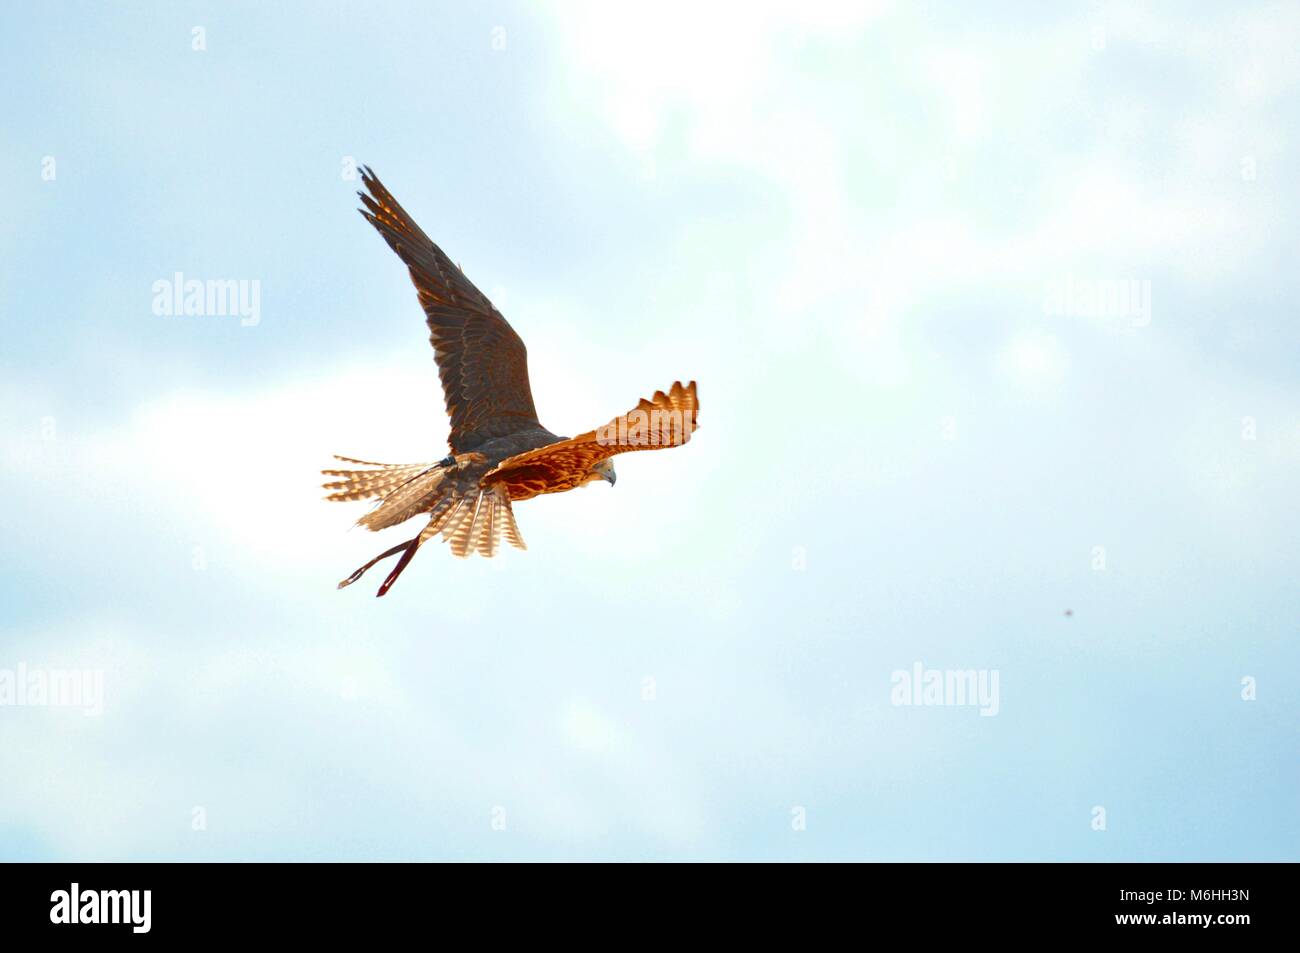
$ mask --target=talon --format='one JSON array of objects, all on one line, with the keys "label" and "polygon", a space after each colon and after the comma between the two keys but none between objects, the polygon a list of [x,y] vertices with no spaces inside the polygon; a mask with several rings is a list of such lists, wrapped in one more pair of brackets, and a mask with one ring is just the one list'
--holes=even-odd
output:
[{"label": "talon", "polygon": [[[400,568],[405,568],[419,542],[419,536],[391,548],[359,568],[346,579],[340,582],[336,588],[341,589],[357,581],[361,576],[378,562],[401,551],[406,551],[400,563]],[[397,573],[393,573],[388,579],[379,595],[383,594],[395,579]]]}]

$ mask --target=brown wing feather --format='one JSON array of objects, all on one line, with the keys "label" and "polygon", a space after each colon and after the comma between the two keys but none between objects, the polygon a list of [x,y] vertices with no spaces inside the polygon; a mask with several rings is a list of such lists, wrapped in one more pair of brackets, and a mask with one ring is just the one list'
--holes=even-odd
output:
[{"label": "brown wing feather", "polygon": [[635,408],[595,430],[507,458],[483,477],[483,486],[502,482],[508,487],[511,499],[525,499],[538,494],[569,489],[587,481],[592,466],[604,459],[623,452],[661,449],[686,443],[697,428],[698,404],[696,384],[694,380],[685,386],[676,381],[667,393],[658,390],[650,399],[643,398]]},{"label": "brown wing feather", "polygon": [[454,453],[472,451],[491,438],[540,427],[530,389],[525,343],[492,304],[427,236],[367,167],[362,169],[362,181],[371,194],[358,193],[366,208],[360,211],[408,267],[427,320],[451,426],[449,443]]}]

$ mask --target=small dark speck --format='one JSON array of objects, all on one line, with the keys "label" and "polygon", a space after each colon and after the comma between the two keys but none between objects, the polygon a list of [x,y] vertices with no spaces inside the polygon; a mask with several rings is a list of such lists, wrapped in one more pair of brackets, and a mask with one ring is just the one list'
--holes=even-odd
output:
[{"label": "small dark speck", "polygon": [[1071,617],[1073,616],[1073,612],[1071,609],[1067,609],[1063,614],[1067,617]]}]

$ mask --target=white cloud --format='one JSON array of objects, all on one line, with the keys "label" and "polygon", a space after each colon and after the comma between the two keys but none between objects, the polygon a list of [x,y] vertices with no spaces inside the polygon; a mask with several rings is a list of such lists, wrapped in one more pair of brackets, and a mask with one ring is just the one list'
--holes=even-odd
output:
[{"label": "white cloud", "polygon": [[1054,336],[1038,332],[1030,332],[1018,335],[1007,343],[1000,352],[998,360],[1000,371],[1016,384],[1033,389],[1051,389],[1060,384],[1065,377],[1068,365],[1067,357],[1060,343]]}]

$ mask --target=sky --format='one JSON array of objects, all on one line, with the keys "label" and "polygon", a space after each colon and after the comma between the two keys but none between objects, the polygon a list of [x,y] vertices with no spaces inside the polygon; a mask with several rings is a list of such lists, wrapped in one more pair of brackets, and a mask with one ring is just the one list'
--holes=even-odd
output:
[{"label": "sky", "polygon": [[[653,9],[606,3],[64,3],[7,7],[1,15],[0,490],[5,498],[0,591],[0,860],[1298,860],[1300,425],[1297,138],[1300,134],[1300,4],[660,3]],[[394,463],[442,458],[448,429],[421,312],[402,264],[355,212],[356,164],[367,163],[525,339],[540,420],[557,434],[587,431],[676,380],[698,380],[701,428],[685,448],[620,457],[618,487],[598,484],[515,507],[527,551],[462,561],[428,545],[382,601],[375,574],[340,592],[335,582],[406,535],[352,527],[365,508],[322,502],[319,482],[334,453]],[[176,275],[242,288],[244,308],[167,313]]]}]

